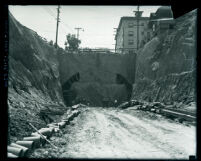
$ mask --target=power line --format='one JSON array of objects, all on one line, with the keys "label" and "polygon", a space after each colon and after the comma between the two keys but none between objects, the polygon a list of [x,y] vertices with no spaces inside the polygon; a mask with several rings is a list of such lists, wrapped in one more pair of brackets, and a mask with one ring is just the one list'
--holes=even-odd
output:
[{"label": "power line", "polygon": [[71,30],[72,33],[73,31],[73,29],[68,25],[63,22],[61,22],[62,24],[63,25],[69,29]]},{"label": "power line", "polygon": [[[56,16],[52,11],[52,10],[47,7],[42,6],[43,8],[46,12],[47,13],[56,20],[57,20],[56,17]],[[70,29],[72,33],[73,31],[73,30],[70,26],[65,23],[61,21],[60,21],[62,25],[69,29],[69,31]]]},{"label": "power line", "polygon": [[[70,26],[65,23],[61,21],[60,21],[62,24],[63,25],[69,29],[73,32],[73,30]],[[54,14],[51,9],[47,7],[48,10],[54,15]],[[56,15],[55,16],[56,18]]]},{"label": "power line", "polygon": [[56,16],[51,12],[50,13],[50,9],[49,11],[46,7],[42,6],[43,8],[46,12],[47,13],[52,17],[55,19]]},{"label": "power line", "polygon": [[56,15],[48,6],[47,8],[54,16],[55,18],[56,16]]}]

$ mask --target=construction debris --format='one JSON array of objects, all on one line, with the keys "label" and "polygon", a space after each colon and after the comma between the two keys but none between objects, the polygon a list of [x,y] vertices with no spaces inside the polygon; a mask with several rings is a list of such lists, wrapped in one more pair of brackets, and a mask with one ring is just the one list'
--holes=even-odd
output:
[{"label": "construction debris", "polygon": [[62,119],[62,121],[58,123],[54,123],[48,124],[48,128],[43,128],[39,129],[39,130],[30,123],[28,123],[36,132],[31,134],[31,136],[29,137],[24,137],[22,141],[18,141],[15,143],[11,143],[8,147],[8,155],[7,153],[8,158],[26,157],[28,151],[33,150],[40,147],[41,146],[45,145],[46,142],[56,149],[58,149],[58,147],[57,147],[51,143],[48,139],[49,138],[55,133],[56,133],[61,130],[60,129],[64,128],[66,124],[73,120],[73,118],[79,115],[81,113],[77,109],[84,106],[85,105],[79,104],[73,107],[77,107],[72,109],[74,109],[74,110],[70,112],[68,110],[64,115],[65,119]]}]

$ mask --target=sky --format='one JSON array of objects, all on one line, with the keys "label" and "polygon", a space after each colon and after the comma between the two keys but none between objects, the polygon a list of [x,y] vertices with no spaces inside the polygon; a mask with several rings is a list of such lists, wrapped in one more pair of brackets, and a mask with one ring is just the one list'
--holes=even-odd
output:
[{"label": "sky", "polygon": [[[115,49],[115,39],[114,41],[115,29],[113,28],[117,28],[121,17],[126,16],[134,16],[133,10],[137,10],[137,6],[85,6],[81,6],[61,5],[60,12],[60,19],[58,31],[58,45],[63,48],[65,43],[67,34],[77,34],[77,30],[74,28],[80,27],[85,30],[80,30],[79,38],[81,41],[80,47],[99,48],[106,48]],[[29,5],[25,6],[15,5],[10,5],[9,10],[16,19],[23,25],[37,32],[41,36],[47,39],[48,41],[53,40],[55,43],[56,35],[56,29],[57,7],[59,6],[53,5]],[[144,17],[149,17],[150,13],[155,11],[161,6],[140,6],[140,10],[144,11],[142,15]]]}]

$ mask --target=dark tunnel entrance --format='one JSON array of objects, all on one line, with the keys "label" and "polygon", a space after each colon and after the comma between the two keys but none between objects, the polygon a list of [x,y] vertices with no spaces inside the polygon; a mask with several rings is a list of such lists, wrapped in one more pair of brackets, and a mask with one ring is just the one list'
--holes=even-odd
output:
[{"label": "dark tunnel entrance", "polygon": [[[79,94],[75,89],[71,88],[73,84],[74,83],[79,81],[80,79],[80,74],[78,71],[77,73],[73,75],[62,85],[62,89],[64,101],[67,106],[72,106],[75,102],[76,98]],[[121,84],[125,86],[126,94],[125,92],[124,99],[125,101],[129,101],[131,97],[132,93],[132,85],[125,77],[120,74],[116,74],[116,76],[115,80],[116,84]],[[108,104],[106,100],[106,103],[104,99],[102,100],[100,100],[99,103],[102,102],[102,106],[107,107],[109,103],[108,101]],[[78,103],[83,103],[85,104],[84,100],[79,100],[80,102]],[[93,96],[89,94],[89,97],[95,97],[93,94]],[[92,103],[96,106],[97,103],[98,105],[98,102],[94,103]],[[101,97],[96,98],[99,99],[103,97]],[[119,103],[119,100],[118,101]]]},{"label": "dark tunnel entrance", "polygon": [[125,77],[120,74],[116,74],[116,83],[119,84],[124,84],[126,88],[127,94],[127,100],[128,102],[131,98],[132,92],[132,84],[130,83],[129,82]]},{"label": "dark tunnel entrance", "polygon": [[62,85],[62,89],[64,101],[67,106],[71,106],[72,105],[72,101],[76,98],[77,94],[76,91],[72,90],[71,89],[72,84],[75,82],[79,81],[80,79],[80,74],[79,72],[77,73],[72,76]]}]

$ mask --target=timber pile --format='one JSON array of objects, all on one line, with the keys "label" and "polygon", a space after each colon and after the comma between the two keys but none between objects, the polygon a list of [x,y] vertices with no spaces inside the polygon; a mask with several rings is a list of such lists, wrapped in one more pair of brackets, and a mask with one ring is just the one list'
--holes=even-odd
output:
[{"label": "timber pile", "polygon": [[176,106],[174,105],[166,105],[160,102],[144,102],[136,100],[131,100],[128,102],[122,103],[122,104],[118,106],[118,108],[125,109],[129,107],[135,106],[134,107],[136,108],[131,108],[137,110],[148,111],[163,115],[169,118],[176,118],[180,121],[179,122],[187,121],[191,121],[189,122],[195,123],[196,118],[196,114],[192,112],[187,111],[176,108]]}]

